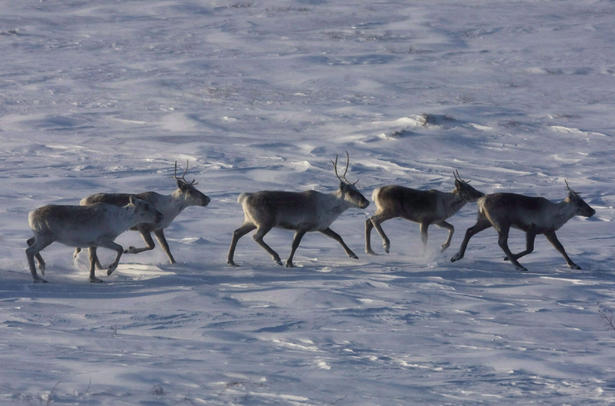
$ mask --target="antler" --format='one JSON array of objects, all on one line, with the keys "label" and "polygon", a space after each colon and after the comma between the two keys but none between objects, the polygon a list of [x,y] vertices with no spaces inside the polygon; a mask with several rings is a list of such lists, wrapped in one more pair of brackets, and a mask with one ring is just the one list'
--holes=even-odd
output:
[{"label": "antler", "polygon": [[175,161],[174,176],[176,180],[180,180],[186,183],[186,184],[195,185],[197,184],[196,179],[194,179],[190,182],[188,182],[185,178],[186,173],[187,175],[189,161],[187,160],[186,168],[185,169],[181,177],[178,177],[177,174],[177,161]]},{"label": "antler", "polygon": [[471,181],[466,181],[462,179],[460,175],[458,170],[456,170],[453,172],[455,180],[457,180],[464,183],[468,183]]},{"label": "antler", "polygon": [[349,154],[347,150],[346,152],[347,162],[344,171],[344,173],[340,176],[337,169],[338,157],[337,153],[336,156],[335,161],[332,161],[334,168],[336,176],[340,181],[345,183],[355,185],[358,181],[358,180],[354,182],[350,182],[346,177],[349,167]]},{"label": "antler", "polygon": [[578,195],[578,193],[571,189],[566,179],[564,180],[568,191],[571,193],[575,195]]}]

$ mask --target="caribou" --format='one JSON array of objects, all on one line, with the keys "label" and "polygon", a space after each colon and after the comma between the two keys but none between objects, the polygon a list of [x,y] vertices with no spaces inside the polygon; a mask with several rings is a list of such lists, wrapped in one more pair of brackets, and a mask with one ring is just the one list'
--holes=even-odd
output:
[{"label": "caribou", "polygon": [[[143,222],[133,226],[131,230],[139,231],[146,245],[145,247],[139,248],[131,246],[124,252],[134,254],[154,249],[155,245],[151,235],[153,233],[166,254],[171,264],[177,263],[172,255],[163,230],[187,207],[192,206],[206,207],[210,202],[210,198],[195,188],[197,183],[195,179],[189,182],[185,179],[188,169],[188,162],[181,177],[177,175],[177,162],[175,162],[174,176],[178,188],[169,195],[164,195],[151,191],[134,195],[148,202],[163,214],[160,222]],[[90,205],[102,202],[119,206],[125,205],[131,195],[126,193],[97,193],[81,200],[80,205]],[[102,269],[98,260],[94,249],[94,255],[97,266]],[[75,258],[79,253],[80,249],[77,247],[74,254]]]},{"label": "caribou", "polygon": [[342,176],[338,172],[338,156],[332,161],[336,177],[339,181],[339,188],[333,193],[323,193],[312,190],[301,192],[275,191],[261,191],[253,193],[241,193],[237,200],[242,206],[245,218],[243,224],[234,231],[227,259],[228,265],[237,266],[233,258],[237,242],[243,236],[256,229],[253,239],[268,252],[277,264],[282,265],[280,257],[269,245],[264,242],[263,238],[273,227],[295,230],[290,254],[285,265],[293,268],[293,258],[301,240],[306,232],[318,231],[340,243],[348,256],[352,258],[358,259],[357,255],[346,245],[341,236],[332,230],[330,226],[337,217],[351,207],[366,208],[370,202],[362,195],[356,187],[356,182],[352,183],[345,177],[348,171],[350,159],[346,151],[346,166]]},{"label": "caribou", "polygon": [[90,258],[90,282],[103,282],[95,274],[95,250],[97,246],[108,248],[117,252],[117,256],[108,268],[107,275],[111,274],[117,267],[121,256],[124,251],[122,246],[114,242],[115,238],[121,233],[137,224],[144,223],[156,223],[161,220],[162,214],[146,201],[130,195],[127,204],[121,207],[115,205],[100,203],[89,206],[61,205],[46,205],[31,211],[28,216],[28,223],[35,236],[27,240],[28,247],[26,253],[29,266],[34,282],[48,282],[37,274],[34,259],[38,260],[40,272],[44,276],[46,264],[39,252],[55,241],[70,246],[84,248],[89,248]]},{"label": "caribou", "polygon": [[385,252],[389,254],[390,242],[381,225],[384,221],[394,218],[400,217],[420,224],[420,231],[422,243],[426,246],[428,238],[428,228],[432,223],[449,231],[447,239],[441,247],[442,252],[449,247],[454,231],[454,226],[445,220],[459,211],[466,203],[478,200],[483,194],[469,185],[469,181],[464,181],[456,170],[454,174],[455,188],[452,192],[444,192],[436,190],[418,190],[396,185],[388,185],[375,189],[372,194],[372,198],[377,208],[375,214],[365,221],[365,252],[373,255],[377,254],[371,249],[371,231],[374,226],[382,239]]},{"label": "caribou", "polygon": [[[571,260],[557,237],[555,232],[574,216],[578,215],[591,218],[596,212],[565,182],[569,194],[563,201],[556,203],[541,197],[533,197],[511,193],[496,193],[486,195],[478,200],[478,217],[475,225],[467,229],[464,239],[458,252],[451,259],[451,263],[463,258],[470,238],[479,232],[493,226],[499,234],[498,243],[506,255],[505,259],[511,262],[519,271],[527,271],[527,269],[519,263],[518,259],[533,252],[535,237],[539,234],[544,234],[546,238],[562,255],[571,269],[582,269]],[[516,254],[512,253],[508,245],[508,235],[511,227],[519,229],[526,233],[526,249]]]}]

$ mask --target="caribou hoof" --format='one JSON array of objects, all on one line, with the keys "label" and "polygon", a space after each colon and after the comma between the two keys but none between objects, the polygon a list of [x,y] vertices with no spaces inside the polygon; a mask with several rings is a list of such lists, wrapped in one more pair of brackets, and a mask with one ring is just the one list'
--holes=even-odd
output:
[{"label": "caribou hoof", "polygon": [[462,257],[463,256],[459,253],[456,254],[452,257],[451,257],[450,261],[453,262],[455,262],[461,259]]}]

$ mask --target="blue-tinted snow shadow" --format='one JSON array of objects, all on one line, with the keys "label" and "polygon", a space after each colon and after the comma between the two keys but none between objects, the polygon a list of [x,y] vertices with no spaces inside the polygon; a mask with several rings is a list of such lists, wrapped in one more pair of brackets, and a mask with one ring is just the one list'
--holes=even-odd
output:
[{"label": "blue-tinted snow shadow", "polygon": [[323,266],[287,268],[273,264],[233,267],[222,264],[205,264],[186,263],[171,265],[157,265],[162,272],[153,271],[149,276],[147,270],[139,271],[137,275],[131,274],[123,274],[120,269],[110,276],[106,276],[106,270],[97,270],[97,275],[104,283],[89,283],[88,272],[84,270],[77,271],[55,267],[47,271],[45,277],[48,283],[33,283],[29,271],[0,270],[0,301],[9,301],[21,298],[57,298],[68,297],[72,299],[83,298],[118,298],[139,297],[157,295],[189,289],[210,288],[227,284],[234,285],[250,284],[255,286],[255,290],[267,290],[272,284],[282,288],[286,283],[293,286],[302,281],[309,283],[316,281],[330,282],[351,279],[352,275],[347,275],[343,272],[318,272]]},{"label": "blue-tinted snow shadow", "polygon": [[[480,286],[484,288],[522,285],[563,281],[568,282],[577,289],[592,290],[597,299],[611,297],[605,289],[615,285],[615,273],[611,272],[611,264],[607,259],[590,263],[577,260],[586,269],[578,270],[570,269],[557,258],[531,261],[524,263],[530,271],[520,272],[498,255],[492,260],[462,260],[455,263],[448,262],[445,256],[425,265],[411,259],[404,261],[403,257],[379,255],[373,260],[363,254],[357,263],[339,264],[334,261],[313,262],[296,258],[297,267],[289,268],[276,265],[263,258],[252,264],[243,263],[238,267],[232,267],[222,263],[181,263],[173,265],[162,264],[152,265],[150,274],[146,265],[138,264],[136,272],[122,273],[121,268],[109,277],[104,270],[98,270],[97,275],[105,282],[98,284],[89,282],[86,270],[65,269],[55,266],[47,271],[45,277],[50,283],[33,283],[27,270],[14,270],[0,269],[0,301],[9,301],[21,298],[121,298],[157,295],[188,289],[214,289],[223,285],[250,285],[257,291],[302,286],[314,286],[315,282],[335,288],[338,283],[342,286],[344,281],[386,278],[388,284],[404,286],[427,281],[459,286]],[[125,262],[122,266],[130,268]]]}]

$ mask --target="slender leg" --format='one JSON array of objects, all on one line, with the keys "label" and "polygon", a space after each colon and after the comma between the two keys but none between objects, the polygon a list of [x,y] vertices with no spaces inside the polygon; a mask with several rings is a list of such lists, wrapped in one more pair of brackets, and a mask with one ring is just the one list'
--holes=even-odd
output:
[{"label": "slender leg", "polygon": [[[35,254],[35,258],[37,259],[39,266],[39,271],[40,269],[42,276],[43,274],[44,276],[45,272],[46,265],[44,260],[40,254],[40,252],[39,252]],[[35,239],[31,238],[27,240],[28,247],[29,246],[30,246],[34,243]]]},{"label": "slender leg", "polygon": [[104,268],[101,264],[97,255],[97,250],[95,246],[89,248],[89,255],[93,255],[95,263],[95,265],[97,268],[98,269],[102,269]]},{"label": "slender leg", "polygon": [[234,255],[235,248],[238,241],[243,236],[256,228],[256,226],[251,223],[245,223],[234,231],[231,244],[228,252],[227,261],[228,265],[237,266],[233,259]]},{"label": "slender leg", "polygon": [[[115,260],[111,263],[107,270],[107,276],[114,272],[118,265],[121,257],[124,251],[122,246],[112,241],[107,241],[98,244],[99,246],[113,250],[117,253]],[[93,252],[94,260],[96,262],[96,251],[94,246],[94,249],[90,251]]]},{"label": "slender leg", "polygon": [[260,224],[262,225],[257,226],[257,229],[253,237],[254,240],[271,255],[273,259],[277,264],[282,265],[281,260],[279,256],[269,245],[264,242],[264,236],[271,230],[272,226],[270,225],[264,225]]},{"label": "slender leg", "polygon": [[420,227],[421,240],[424,248],[426,247],[428,239],[428,231],[429,223],[422,223],[421,222]]},{"label": "slender leg", "polygon": [[373,227],[372,218],[374,217],[367,219],[365,223],[365,252],[368,254],[372,255],[376,255],[376,253],[372,250],[371,245],[371,231]]},{"label": "slender leg", "polygon": [[[532,231],[528,231],[527,233],[526,231],[526,250],[513,255],[513,258],[517,259],[517,260],[522,257],[533,252],[536,233]],[[508,260],[507,256],[504,260]]]},{"label": "slender leg", "polygon": [[43,278],[39,277],[36,270],[34,259],[36,257],[40,257],[39,252],[47,246],[51,244],[54,241],[49,239],[41,236],[36,238],[33,241],[32,239],[28,240],[28,248],[25,250],[29,266],[33,280],[33,282],[37,283],[41,282],[46,283],[47,281]]},{"label": "slender leg", "polygon": [[356,259],[358,259],[358,256],[346,245],[341,236],[329,228],[328,228],[324,230],[320,230],[320,232],[329,237],[334,239],[340,243],[349,257]]},{"label": "slender leg", "polygon": [[37,259],[39,266],[39,270],[40,270],[42,275],[44,275],[45,274],[46,264],[40,253],[40,252],[36,254],[35,257]]},{"label": "slender leg", "polygon": [[131,246],[123,252],[126,253],[135,254],[150,250],[152,250],[156,247],[149,231],[147,231],[139,230],[144,241],[147,245],[146,247],[138,248]]},{"label": "slender leg", "polygon": [[295,232],[294,238],[292,244],[291,252],[286,262],[286,267],[294,267],[294,265],[292,261],[296,250],[298,247],[302,238],[305,234],[306,232],[307,231],[299,230]]},{"label": "slender leg", "polygon": [[[390,247],[390,241],[381,226],[381,223],[385,221],[394,217],[394,216],[389,215],[382,213],[377,215],[373,216],[369,219],[382,239],[383,241],[383,247],[386,253],[389,253]],[[371,232],[371,227],[370,230]]]},{"label": "slender leg", "polygon": [[450,245],[454,231],[454,226],[446,221],[442,220],[442,221],[435,223],[437,225],[442,228],[448,229],[449,233],[447,239],[443,245],[441,247],[441,251],[443,251],[447,249]]},{"label": "slender leg", "polygon": [[94,249],[95,263],[99,270],[104,268],[100,262],[98,257],[96,253],[96,248]]},{"label": "slender leg", "polygon": [[154,231],[156,238],[161,246],[165,252],[171,264],[175,264],[176,262],[173,256],[170,251],[170,249],[167,241],[165,237],[163,229],[159,229]]},{"label": "slender leg", "polygon": [[490,223],[485,217],[481,216],[478,219],[476,224],[466,230],[465,236],[463,241],[458,252],[451,258],[451,262],[454,262],[463,258],[470,238],[479,232],[491,227]]},{"label": "slender leg", "polygon": [[549,232],[545,233],[545,236],[550,243],[562,254],[566,261],[569,267],[573,269],[581,269],[581,267],[574,263],[568,256],[563,246],[558,239],[554,231],[553,232]]},{"label": "slender leg", "polygon": [[505,253],[508,258],[515,267],[516,268],[521,271],[527,271],[527,269],[520,264],[511,252],[507,242],[508,241],[509,227],[504,227],[498,231],[499,235],[498,242],[499,245]]},{"label": "slender leg", "polygon": [[102,283],[103,281],[95,276],[96,262],[96,247],[89,247],[90,272],[89,280],[93,283]]}]

